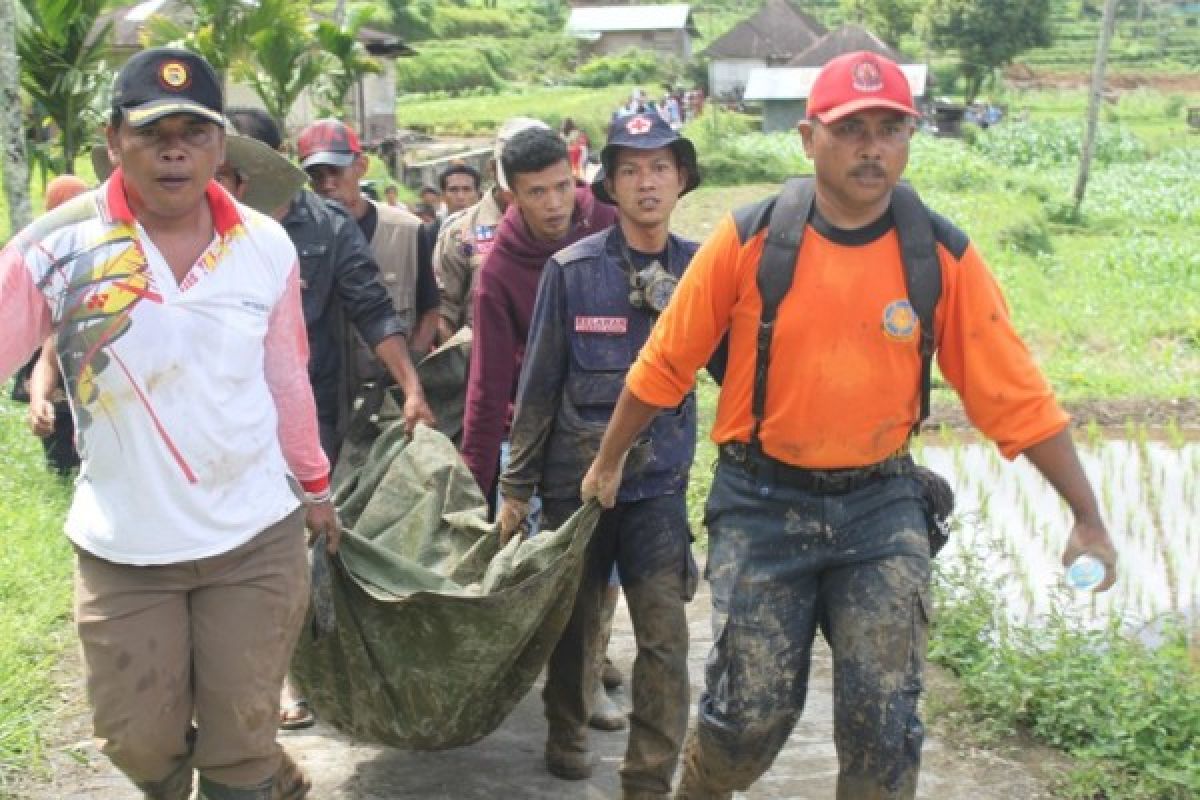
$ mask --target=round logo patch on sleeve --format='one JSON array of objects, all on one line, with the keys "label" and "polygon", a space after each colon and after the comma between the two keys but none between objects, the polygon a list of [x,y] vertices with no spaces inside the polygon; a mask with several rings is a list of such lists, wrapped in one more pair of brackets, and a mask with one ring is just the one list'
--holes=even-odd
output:
[{"label": "round logo patch on sleeve", "polygon": [[893,340],[902,341],[911,341],[915,336],[918,324],[918,318],[913,308],[907,298],[890,302],[885,308],[883,314],[883,328],[886,335]]}]

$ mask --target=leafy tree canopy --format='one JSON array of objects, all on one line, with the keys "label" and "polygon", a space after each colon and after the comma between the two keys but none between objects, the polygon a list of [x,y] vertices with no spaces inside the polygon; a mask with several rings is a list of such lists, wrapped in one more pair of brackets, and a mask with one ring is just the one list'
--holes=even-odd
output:
[{"label": "leafy tree canopy", "polygon": [[935,49],[954,50],[959,54],[960,70],[966,81],[966,101],[972,103],[984,80],[994,69],[1007,65],[1019,54],[1031,48],[1050,45],[1054,39],[1051,18],[1053,0],[928,0],[919,15],[917,25],[924,39]]}]

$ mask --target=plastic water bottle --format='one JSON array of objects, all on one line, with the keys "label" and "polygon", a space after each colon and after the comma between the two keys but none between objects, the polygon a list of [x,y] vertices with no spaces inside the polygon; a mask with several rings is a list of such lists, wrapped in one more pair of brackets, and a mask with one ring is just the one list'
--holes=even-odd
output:
[{"label": "plastic water bottle", "polygon": [[1066,570],[1066,582],[1073,589],[1080,591],[1091,591],[1103,582],[1107,573],[1104,563],[1099,559],[1092,555],[1086,553],[1077,557]]}]

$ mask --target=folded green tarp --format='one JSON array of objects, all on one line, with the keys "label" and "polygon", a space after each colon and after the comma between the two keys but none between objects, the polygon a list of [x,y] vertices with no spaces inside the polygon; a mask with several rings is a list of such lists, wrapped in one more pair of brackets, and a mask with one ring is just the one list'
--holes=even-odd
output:
[{"label": "folded green tarp", "polygon": [[450,441],[442,434],[420,425],[410,439],[398,423],[385,427],[368,451],[362,467],[343,476],[335,496],[345,531],[339,554],[326,565],[318,548],[314,574],[326,574],[316,592],[330,594],[336,623],[329,632],[303,634],[292,662],[292,679],[323,720],[354,738],[401,748],[431,750],[466,745],[492,732],[530,689],[567,623],[580,578],[582,557],[601,510],[593,503],[585,506],[558,530],[523,541],[516,539],[500,550],[479,489]]}]

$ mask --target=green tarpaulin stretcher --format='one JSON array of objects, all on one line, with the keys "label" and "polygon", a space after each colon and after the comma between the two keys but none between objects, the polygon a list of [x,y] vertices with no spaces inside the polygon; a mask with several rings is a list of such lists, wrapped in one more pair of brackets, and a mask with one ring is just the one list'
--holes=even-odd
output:
[{"label": "green tarpaulin stretcher", "polygon": [[398,424],[384,426],[365,454],[343,451],[343,457],[362,466],[340,474],[336,498],[345,532],[339,555],[326,561],[319,547],[314,553],[314,574],[326,576],[313,591],[327,600],[313,604],[320,619],[331,595],[335,625],[315,638],[308,630],[302,636],[292,663],[292,679],[323,720],[354,738],[400,748],[431,750],[467,745],[492,732],[531,688],[567,622],[580,577],[582,557],[601,510],[594,504],[587,505],[561,528],[524,541],[515,539],[500,551],[479,489],[448,438],[421,425],[410,439]]}]

